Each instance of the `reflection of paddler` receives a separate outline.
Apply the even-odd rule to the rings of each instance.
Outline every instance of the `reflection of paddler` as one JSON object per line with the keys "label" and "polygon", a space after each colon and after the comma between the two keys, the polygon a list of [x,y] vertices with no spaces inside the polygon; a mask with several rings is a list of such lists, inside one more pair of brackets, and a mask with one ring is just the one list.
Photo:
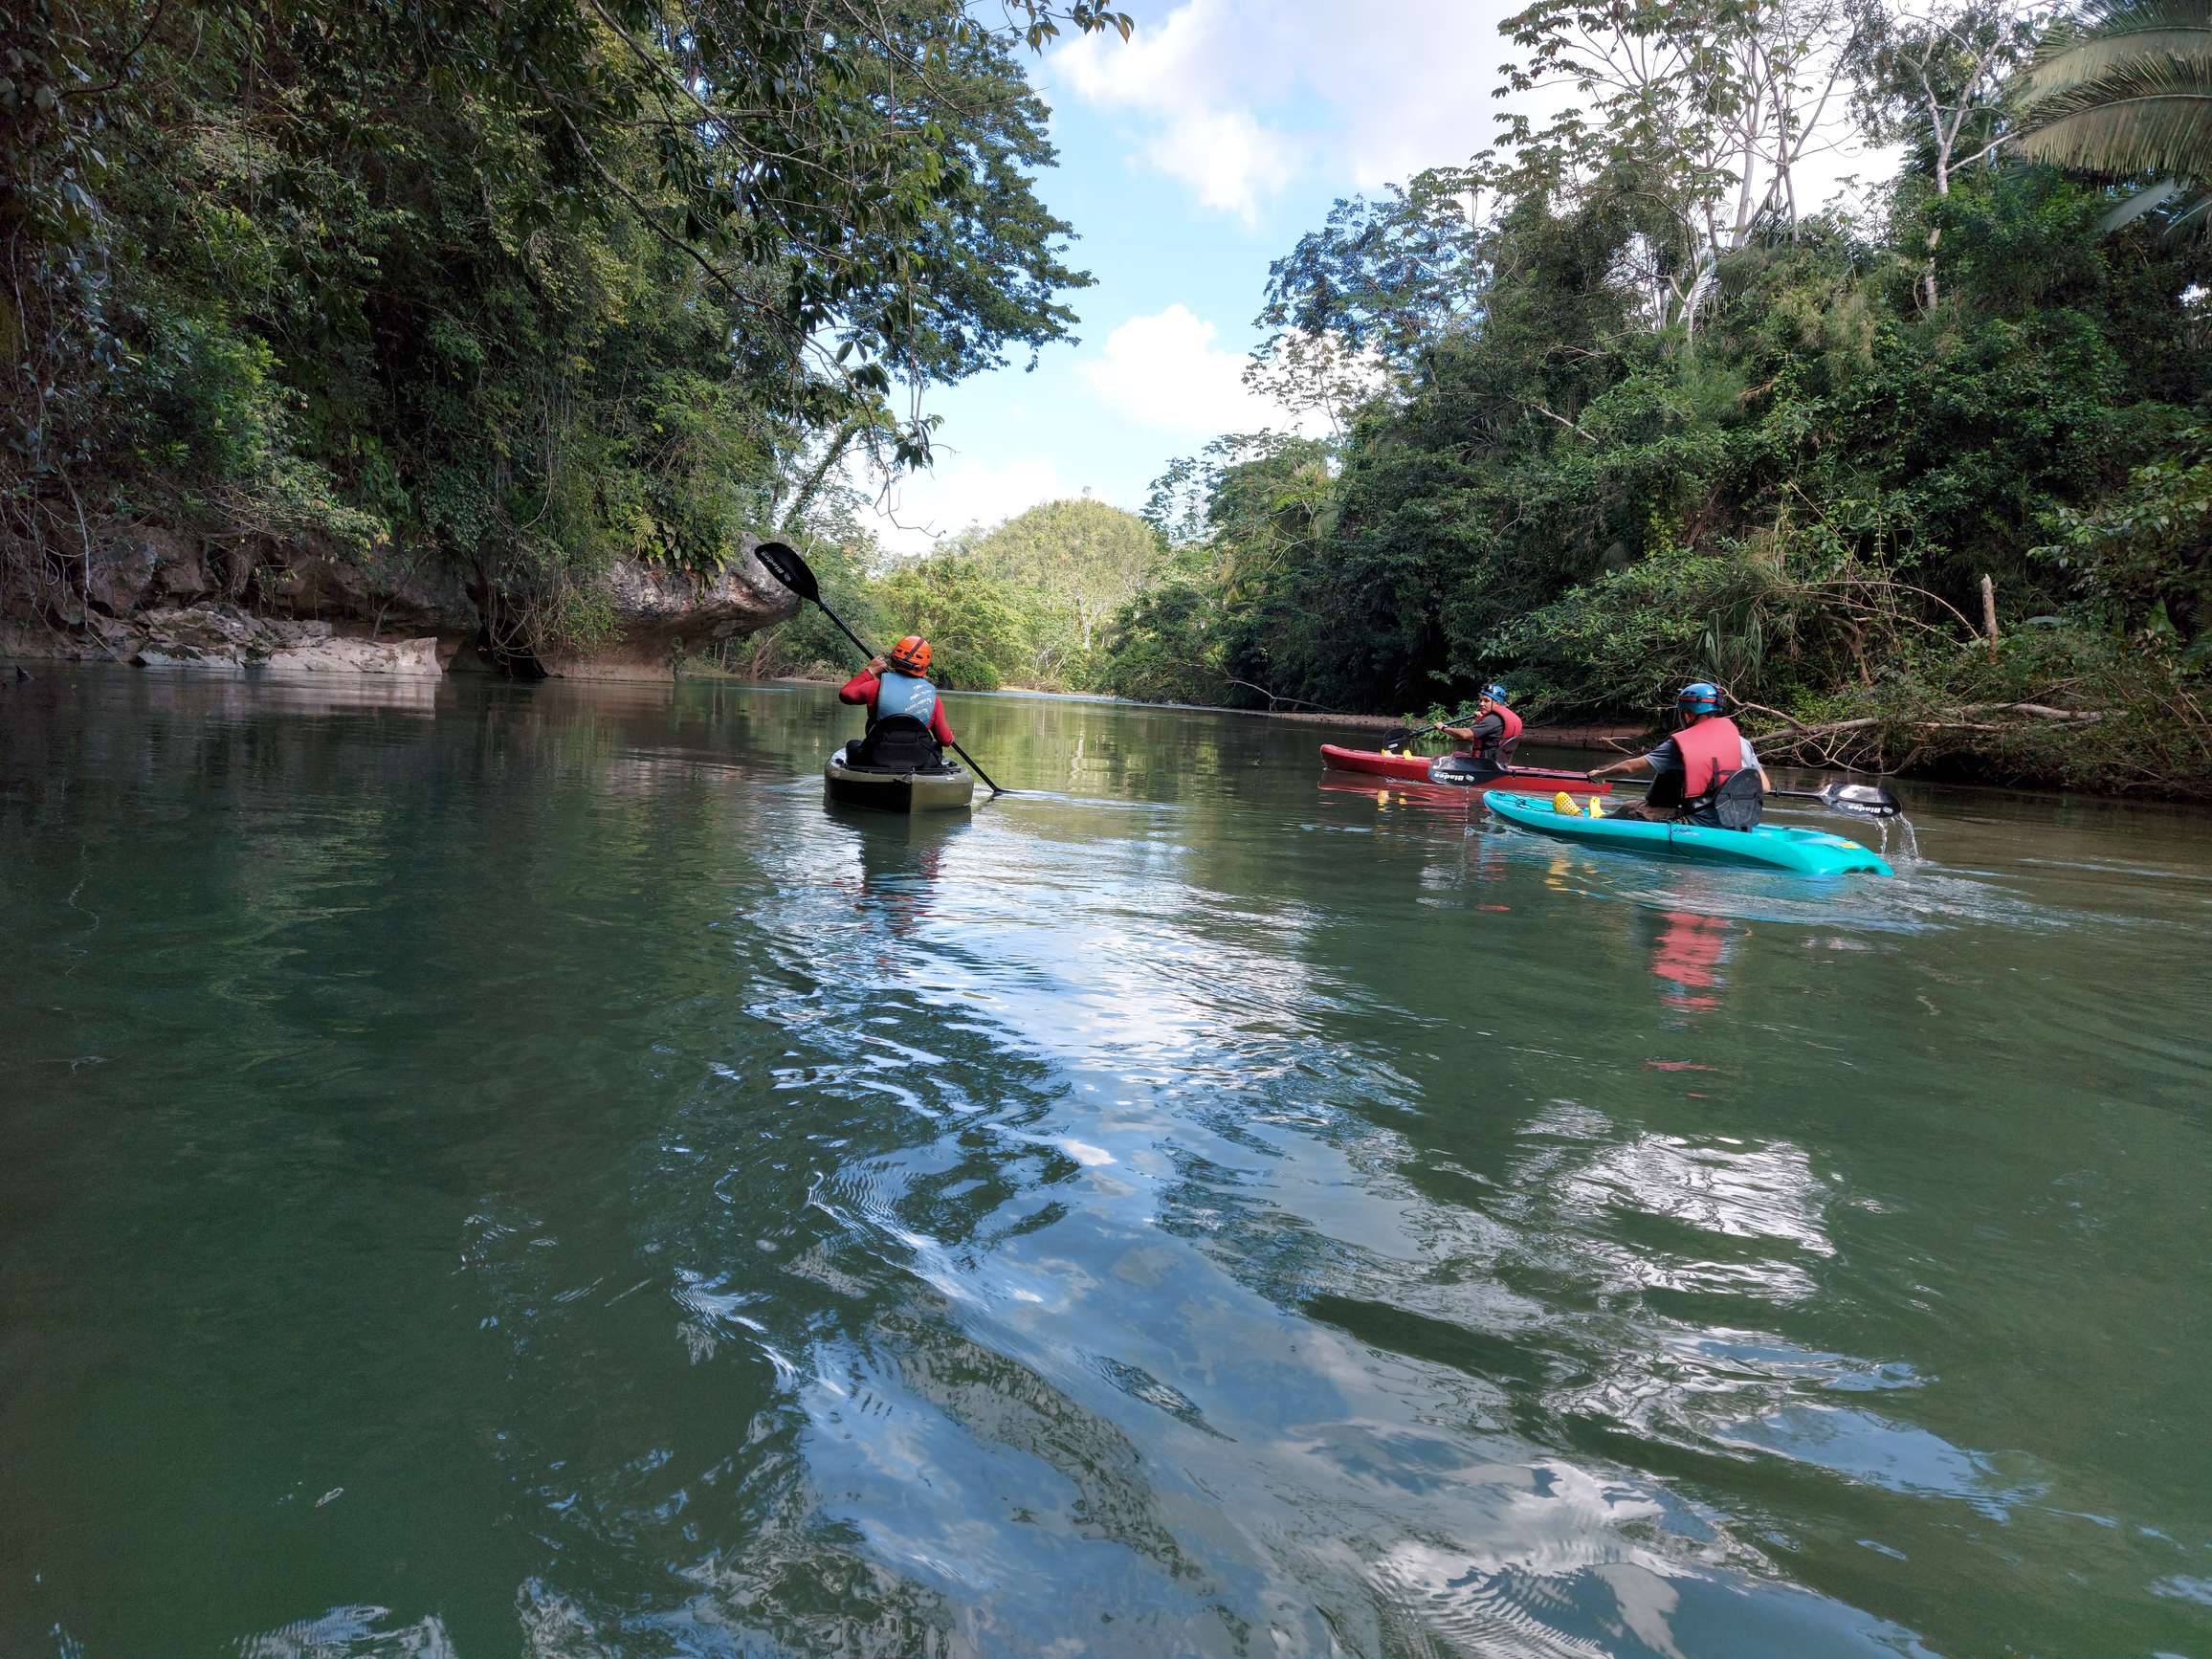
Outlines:
{"label": "reflection of paddler", "polygon": [[1735,928],[1727,918],[1669,911],[1653,951],[1651,971],[1656,977],[1672,982],[1676,989],[1663,997],[1668,1004],[1705,1012],[1718,1006],[1718,999],[1709,993],[1725,984],[1719,971],[1726,962]]}
{"label": "reflection of paddler", "polygon": [[[930,915],[947,842],[966,824],[964,819],[949,821],[938,815],[914,818],[871,818],[858,827],[859,879],[853,893],[854,908],[866,916],[878,917],[894,940],[903,942],[913,940]],[[887,967],[911,957],[881,956],[878,964]]]}

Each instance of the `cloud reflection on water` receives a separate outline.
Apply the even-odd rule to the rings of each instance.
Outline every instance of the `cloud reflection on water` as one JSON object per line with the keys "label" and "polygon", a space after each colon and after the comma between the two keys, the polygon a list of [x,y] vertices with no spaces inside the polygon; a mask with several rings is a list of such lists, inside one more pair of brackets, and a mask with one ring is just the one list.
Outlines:
{"label": "cloud reflection on water", "polygon": [[[939,895],[902,953],[842,952],[827,976],[799,949],[772,945],[785,991],[752,1005],[785,1045],[776,1074],[793,1111],[825,1107],[849,1129],[818,1137],[810,1248],[779,1260],[849,1311],[794,1329],[783,1292],[744,1305],[782,1350],[807,1349],[783,1385],[800,1431],[789,1444],[825,1548],[859,1551],[956,1649],[1039,1648],[1073,1609],[1116,1607],[1115,1650],[1238,1651],[1254,1643],[1380,1651],[1408,1642],[1487,1639],[1551,1651],[1668,1651],[1683,1603],[1762,1594],[1758,1556],[1645,1478],[1529,1443],[1511,1399],[1548,1369],[1533,1306],[1477,1279],[1441,1295],[1442,1252],[1510,1248],[1480,1214],[1417,1197],[1400,1175],[1413,1149],[1387,1123],[1425,1099],[1388,1050],[1322,1035],[1323,1014],[1372,995],[1320,974],[1307,961],[1316,913],[1225,907],[1183,854],[1167,888],[1151,839],[1039,841],[1009,822],[982,822],[942,848]],[[1598,1228],[1622,1204],[1719,1238],[1822,1249],[1816,1183],[1801,1151],[1615,1136],[1601,1114],[1587,1121],[1607,1138],[1552,1179],[1554,1231]],[[1456,1320],[1500,1315],[1499,1354],[1538,1339],[1487,1389],[1462,1367],[1378,1350],[1303,1310],[1404,1295]],[[819,938],[821,906],[852,897],[796,872],[750,918],[770,941]],[[1829,1608],[1805,1626],[1837,1651],[1880,1640],[1879,1626]],[[1820,1599],[1776,1586],[1782,1627]],[[850,1115],[891,1105],[895,1121]]]}

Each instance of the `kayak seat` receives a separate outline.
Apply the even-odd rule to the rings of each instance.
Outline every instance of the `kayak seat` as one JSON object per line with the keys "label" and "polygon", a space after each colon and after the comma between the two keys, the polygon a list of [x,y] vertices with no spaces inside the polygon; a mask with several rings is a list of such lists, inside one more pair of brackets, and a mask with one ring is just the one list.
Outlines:
{"label": "kayak seat", "polygon": [[1709,803],[1689,814],[1692,821],[1708,827],[1738,831],[1750,830],[1759,825],[1762,816],[1763,795],[1758,770],[1746,768],[1731,775],[1713,795]]}
{"label": "kayak seat", "polygon": [[874,720],[863,738],[847,745],[844,764],[852,769],[894,773],[940,772],[947,770],[940,751],[927,724],[909,716],[896,715]]}

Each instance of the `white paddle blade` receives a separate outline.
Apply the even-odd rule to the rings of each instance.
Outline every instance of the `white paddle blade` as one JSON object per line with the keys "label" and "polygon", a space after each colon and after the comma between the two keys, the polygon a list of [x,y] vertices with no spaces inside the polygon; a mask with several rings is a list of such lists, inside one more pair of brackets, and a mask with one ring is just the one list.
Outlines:
{"label": "white paddle blade", "polygon": [[1901,803],[1877,785],[1855,784],[1838,784],[1824,791],[1824,799],[1836,809],[1871,817],[1898,816],[1902,811]]}

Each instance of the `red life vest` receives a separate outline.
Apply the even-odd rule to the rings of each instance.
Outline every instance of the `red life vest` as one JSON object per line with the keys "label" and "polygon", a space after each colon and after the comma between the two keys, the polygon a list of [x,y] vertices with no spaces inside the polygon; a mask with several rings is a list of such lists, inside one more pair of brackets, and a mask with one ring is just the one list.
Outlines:
{"label": "red life vest", "polygon": [[1716,715],[1701,719],[1674,734],[1672,740],[1682,757],[1686,772],[1682,799],[1692,802],[1714,791],[1732,775],[1742,769],[1742,736],[1733,721],[1726,717]]}
{"label": "red life vest", "polygon": [[1493,711],[1502,721],[1502,728],[1493,744],[1486,746],[1482,759],[1492,760],[1500,764],[1510,764],[1523,729],[1523,722],[1520,717],[1502,703],[1493,703]]}

